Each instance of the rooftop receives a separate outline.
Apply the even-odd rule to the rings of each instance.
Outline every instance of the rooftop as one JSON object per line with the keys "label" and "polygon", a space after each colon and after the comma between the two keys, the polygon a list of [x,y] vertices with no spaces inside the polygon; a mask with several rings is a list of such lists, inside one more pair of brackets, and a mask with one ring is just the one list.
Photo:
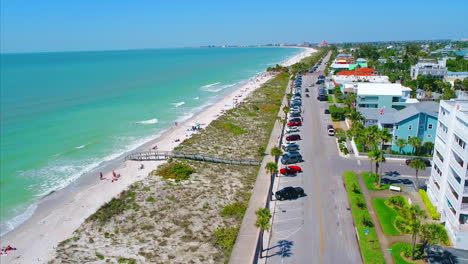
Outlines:
{"label": "rooftop", "polygon": [[437,118],[439,110],[439,104],[435,102],[427,101],[429,102],[423,102],[408,104],[407,107],[399,111],[392,108],[385,108],[382,115],[378,112],[382,109],[372,108],[363,108],[359,110],[362,115],[367,119],[379,120],[380,123],[385,124],[393,124],[398,123],[420,113],[423,113]]}
{"label": "rooftop", "polygon": [[377,95],[402,96],[403,87],[401,84],[393,83],[357,83],[357,94],[358,96],[363,95]]}

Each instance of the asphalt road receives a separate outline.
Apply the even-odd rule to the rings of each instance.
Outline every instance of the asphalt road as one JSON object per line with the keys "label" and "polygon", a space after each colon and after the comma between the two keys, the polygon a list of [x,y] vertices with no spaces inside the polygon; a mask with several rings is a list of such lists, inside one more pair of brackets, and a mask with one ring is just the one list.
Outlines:
{"label": "asphalt road", "polygon": [[[297,164],[302,167],[303,171],[295,176],[279,176],[279,189],[288,186],[299,186],[304,188],[306,196],[295,200],[287,201],[277,201],[275,205],[272,229],[269,246],[266,252],[266,263],[293,263],[297,264],[306,263],[334,264],[343,263],[362,263],[352,218],[342,176],[345,171],[367,171],[370,167],[369,162],[365,160],[346,159],[339,156],[335,138],[327,135],[326,130],[326,125],[331,123],[330,116],[324,114],[324,109],[328,108],[328,103],[316,101],[318,92],[316,86],[310,88],[309,85],[316,82],[318,75],[323,74],[323,64],[318,72],[303,76],[303,91],[307,88],[311,91],[309,97],[305,97],[305,92],[303,92],[303,126],[300,127],[302,140],[299,141],[300,151],[305,161]],[[401,162],[393,161],[387,161],[383,166],[383,171],[398,171],[401,175],[397,177],[388,177],[393,179],[402,178],[411,178],[415,172]],[[421,172],[423,182],[430,171]]]}

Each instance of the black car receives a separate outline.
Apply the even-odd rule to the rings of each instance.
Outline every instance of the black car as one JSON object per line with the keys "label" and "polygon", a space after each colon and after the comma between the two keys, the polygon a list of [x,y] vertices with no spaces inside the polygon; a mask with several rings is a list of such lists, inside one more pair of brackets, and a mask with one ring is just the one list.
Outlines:
{"label": "black car", "polygon": [[430,167],[431,165],[431,161],[427,159],[423,158],[410,158],[412,159],[408,159],[405,161],[406,165],[409,165],[412,160],[419,159],[424,162],[424,165],[425,163],[426,167]]}
{"label": "black car", "polygon": [[324,112],[324,114],[330,114],[329,109],[325,109]]}
{"label": "black car", "polygon": [[328,96],[326,95],[319,95],[317,98],[317,100],[322,101],[328,101]]}
{"label": "black car", "polygon": [[324,82],[324,80],[319,80],[315,83],[318,84],[323,84]]}
{"label": "black car", "polygon": [[306,97],[310,97],[310,95],[308,94],[306,94]]}
{"label": "black car", "polygon": [[402,183],[405,184],[412,184],[413,182],[411,180],[407,179],[402,179]]}
{"label": "black car", "polygon": [[307,88],[306,87],[305,92],[309,92],[309,89]]}
{"label": "black car", "polygon": [[276,192],[275,195],[276,199],[282,201],[288,199],[294,199],[305,196],[304,190],[300,187],[296,187],[288,186],[290,187],[286,187]]}

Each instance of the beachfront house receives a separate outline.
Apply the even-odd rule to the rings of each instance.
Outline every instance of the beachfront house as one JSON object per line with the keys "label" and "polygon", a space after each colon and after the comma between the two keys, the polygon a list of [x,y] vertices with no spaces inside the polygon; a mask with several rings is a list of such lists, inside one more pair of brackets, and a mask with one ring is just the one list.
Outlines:
{"label": "beachfront house", "polygon": [[[373,108],[364,108],[359,111],[365,120],[364,123],[366,127],[373,125],[376,125],[380,128],[387,128],[392,135],[393,140],[387,144],[391,146],[391,150],[399,153],[400,149],[395,143],[397,139],[403,139],[408,140],[413,137],[419,137],[423,143],[428,141],[434,143],[435,139],[438,120],[439,104],[435,102],[429,101],[428,102],[424,102],[409,104],[402,110],[398,110],[391,108],[381,110]],[[404,153],[411,153],[415,151],[412,146],[408,145],[400,150]]]}
{"label": "beachfront house", "polygon": [[367,108],[384,109],[393,108],[399,110],[405,108],[406,104],[416,102],[418,101],[410,98],[411,88],[405,87],[400,84],[394,83],[356,83],[354,84],[357,96],[356,103],[357,109]]}

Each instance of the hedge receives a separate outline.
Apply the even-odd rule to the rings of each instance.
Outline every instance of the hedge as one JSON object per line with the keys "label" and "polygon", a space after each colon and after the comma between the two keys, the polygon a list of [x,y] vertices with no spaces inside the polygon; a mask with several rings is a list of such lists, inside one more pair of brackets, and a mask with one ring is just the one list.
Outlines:
{"label": "hedge", "polygon": [[435,207],[431,202],[427,194],[424,190],[420,189],[419,192],[420,195],[426,207],[429,212],[430,217],[434,220],[440,220],[440,215]]}

